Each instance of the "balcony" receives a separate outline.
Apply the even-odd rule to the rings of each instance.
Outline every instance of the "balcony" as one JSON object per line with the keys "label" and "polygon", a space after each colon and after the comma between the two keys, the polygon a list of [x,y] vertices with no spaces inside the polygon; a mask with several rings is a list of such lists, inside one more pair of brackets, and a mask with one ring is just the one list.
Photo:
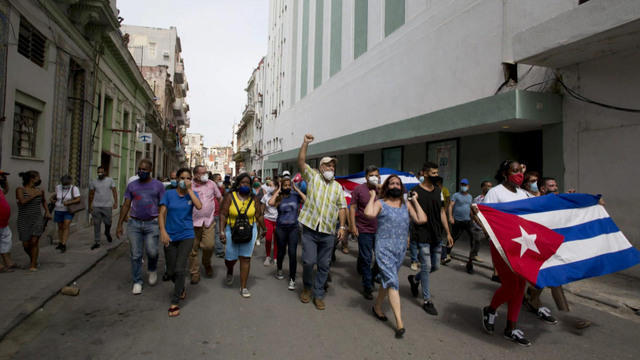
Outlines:
{"label": "balcony", "polygon": [[184,66],[182,62],[180,62],[176,64],[176,65],[174,77],[175,83],[180,85],[185,83]]}
{"label": "balcony", "polygon": [[253,104],[247,104],[244,109],[243,114],[242,120],[245,121],[249,120],[249,119],[255,115],[255,108]]}

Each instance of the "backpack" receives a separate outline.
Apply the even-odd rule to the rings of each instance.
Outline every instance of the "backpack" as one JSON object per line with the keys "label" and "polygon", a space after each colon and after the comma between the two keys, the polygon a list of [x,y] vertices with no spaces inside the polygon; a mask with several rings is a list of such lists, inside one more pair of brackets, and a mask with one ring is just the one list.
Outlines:
{"label": "backpack", "polygon": [[253,201],[253,197],[251,197],[245,209],[244,213],[242,213],[236,201],[235,196],[231,193],[232,200],[238,212],[238,216],[236,217],[235,222],[231,230],[232,241],[239,244],[251,242],[253,235],[253,226],[250,222],[247,213]]}

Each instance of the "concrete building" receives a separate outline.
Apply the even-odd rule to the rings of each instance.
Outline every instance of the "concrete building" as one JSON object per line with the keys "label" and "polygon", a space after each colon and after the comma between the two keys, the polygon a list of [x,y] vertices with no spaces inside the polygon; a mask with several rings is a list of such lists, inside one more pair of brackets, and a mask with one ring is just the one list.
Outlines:
{"label": "concrete building", "polygon": [[197,133],[187,133],[184,139],[184,146],[186,155],[186,159],[187,167],[193,168],[198,165],[203,165],[206,157],[206,149],[204,146],[204,135]]}
{"label": "concrete building", "polygon": [[235,161],[243,164],[242,169],[249,172],[262,173],[263,158],[263,125],[264,113],[263,108],[264,68],[264,57],[253,71],[245,90],[247,93],[247,103],[244,108],[241,120],[236,131],[238,142],[238,148],[234,156]]}
{"label": "concrete building", "polygon": [[[135,173],[137,159],[152,155],[137,139],[138,132],[147,131],[162,136],[161,116],[153,104],[154,93],[145,81],[127,47],[120,31],[115,1],[0,0],[0,7],[0,83],[0,140],[0,168],[13,174],[8,179],[12,190],[21,184],[17,174],[22,171],[36,170],[41,174],[43,188],[52,191],[62,175],[69,174],[86,198],[89,183],[96,175],[96,168],[102,164],[118,186],[118,194],[122,196],[128,178]],[[88,222],[88,214],[83,212],[74,218],[73,227]],[[16,214],[15,201],[9,201]]]}
{"label": "concrete building", "polygon": [[[526,161],[528,168],[559,179],[562,187],[603,194],[616,221],[635,244],[640,245],[640,229],[633,223],[631,206],[640,200],[639,195],[629,193],[622,181],[629,172],[617,159],[636,164],[640,153],[634,134],[639,130],[637,113],[586,103],[570,95],[572,91],[601,103],[632,109],[638,89],[640,70],[631,65],[637,63],[640,35],[633,31],[640,22],[640,2],[631,0],[580,1],[576,0],[465,0],[445,1],[423,0],[306,0],[300,1],[272,0],[266,66],[281,66],[279,86],[268,76],[266,93],[280,93],[278,116],[266,117],[263,135],[266,145],[270,139],[281,147],[265,151],[269,162],[278,163],[278,168],[295,170],[295,161],[304,133],[313,133],[317,139],[309,148],[310,163],[325,155],[338,156],[338,175],[356,172],[371,164],[408,171],[418,170],[426,159],[439,163],[447,187],[455,191],[462,176],[471,179],[471,192],[478,193],[481,180],[492,179],[500,160],[509,159]],[[275,106],[268,95],[265,101],[266,114]],[[589,174],[603,169],[607,175],[596,179]],[[282,39],[272,45],[271,41],[282,34]],[[567,89],[555,79],[561,78]]]}
{"label": "concrete building", "polygon": [[180,164],[186,157],[182,146],[183,138],[190,125],[189,108],[186,98],[189,88],[184,69],[184,60],[181,55],[182,50],[179,36],[176,28],[172,26],[168,29],[129,25],[122,25],[122,30],[128,42],[128,48],[136,62],[141,69],[147,81],[156,95],[156,105],[163,116],[163,130],[166,134],[165,137],[172,137],[174,141],[168,144],[163,143],[160,138],[154,138],[151,147],[161,155],[158,159],[163,169],[177,169]]}
{"label": "concrete building", "polygon": [[232,173],[232,164],[233,152],[231,146],[224,146],[216,145],[208,148],[207,157],[205,163],[209,171],[213,173],[220,173],[223,177],[228,174],[231,175]]}

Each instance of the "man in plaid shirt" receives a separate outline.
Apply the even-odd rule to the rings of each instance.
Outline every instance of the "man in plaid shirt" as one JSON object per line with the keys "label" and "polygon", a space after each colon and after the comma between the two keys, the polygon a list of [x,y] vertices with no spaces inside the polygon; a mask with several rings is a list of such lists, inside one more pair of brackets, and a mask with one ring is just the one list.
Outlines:
{"label": "man in plaid shirt", "polygon": [[[325,310],[325,304],[323,300],[325,292],[324,287],[328,275],[332,251],[335,240],[335,225],[339,217],[340,228],[337,233],[338,240],[342,240],[347,234],[346,220],[347,212],[347,205],[341,185],[334,179],[336,162],[335,158],[327,157],[321,158],[318,170],[312,169],[306,162],[307,145],[315,139],[312,135],[306,134],[298,158],[298,165],[304,179],[307,183],[307,198],[299,216],[299,222],[303,225],[302,238],[303,281],[304,285],[300,298],[303,303],[308,303],[313,295],[313,302],[318,310]],[[317,264],[317,274],[313,283],[313,266]]]}

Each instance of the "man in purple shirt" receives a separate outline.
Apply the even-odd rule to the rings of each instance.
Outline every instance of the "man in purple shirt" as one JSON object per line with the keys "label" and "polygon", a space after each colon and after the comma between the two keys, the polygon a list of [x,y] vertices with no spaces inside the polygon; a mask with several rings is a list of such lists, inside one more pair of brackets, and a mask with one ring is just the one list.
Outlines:
{"label": "man in purple shirt", "polygon": [[377,167],[371,165],[366,168],[365,173],[366,182],[355,187],[351,194],[351,198],[349,214],[350,218],[350,231],[354,237],[358,238],[358,272],[362,274],[363,295],[366,299],[370,300],[374,299],[372,293],[373,289],[372,258],[375,241],[375,236],[377,229],[377,219],[370,219],[364,215],[364,210],[370,199],[370,190],[379,188],[380,184],[380,175]]}
{"label": "man in purple shirt", "polygon": [[127,227],[127,236],[130,243],[130,249],[132,269],[133,287],[132,294],[137,295],[142,292],[142,269],[143,249],[146,250],[148,265],[149,284],[154,286],[157,281],[157,267],[159,247],[159,230],[157,217],[159,213],[158,205],[164,194],[165,190],[161,182],[151,177],[152,161],[143,158],[138,165],[138,179],[129,183],[125,192],[125,202],[121,210],[116,234],[119,239],[123,235],[123,223],[130,209],[130,216]]}

